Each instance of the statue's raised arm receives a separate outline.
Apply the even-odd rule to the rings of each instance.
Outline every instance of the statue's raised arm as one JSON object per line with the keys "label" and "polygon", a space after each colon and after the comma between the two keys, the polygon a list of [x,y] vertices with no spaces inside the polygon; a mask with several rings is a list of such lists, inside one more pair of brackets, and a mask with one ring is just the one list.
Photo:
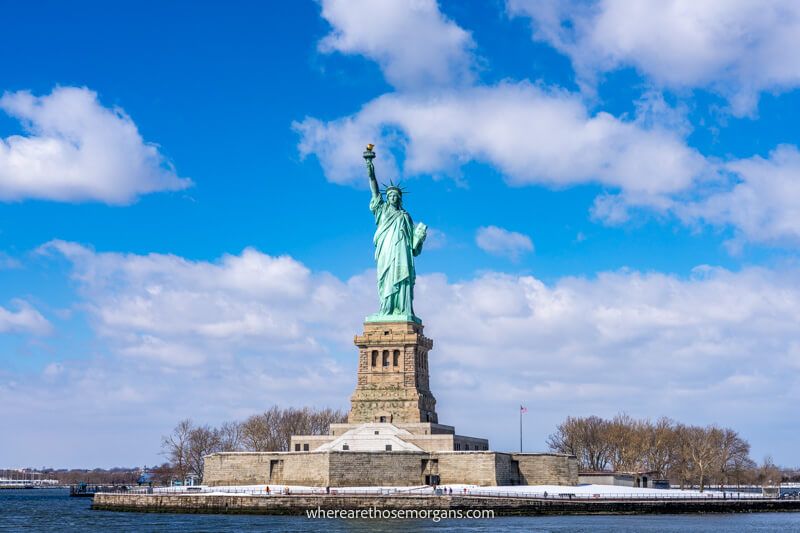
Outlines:
{"label": "statue's raised arm", "polygon": [[373,150],[374,146],[373,144],[368,144],[363,155],[366,163],[371,192],[373,198],[380,196],[380,192],[375,173],[373,161],[375,154]]}

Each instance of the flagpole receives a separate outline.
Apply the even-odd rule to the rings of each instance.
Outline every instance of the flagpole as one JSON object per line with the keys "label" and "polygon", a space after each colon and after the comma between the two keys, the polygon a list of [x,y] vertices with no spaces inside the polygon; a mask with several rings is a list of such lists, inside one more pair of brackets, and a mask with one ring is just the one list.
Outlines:
{"label": "flagpole", "polygon": [[520,435],[520,453],[522,453],[522,407],[520,407],[519,412],[519,417]]}

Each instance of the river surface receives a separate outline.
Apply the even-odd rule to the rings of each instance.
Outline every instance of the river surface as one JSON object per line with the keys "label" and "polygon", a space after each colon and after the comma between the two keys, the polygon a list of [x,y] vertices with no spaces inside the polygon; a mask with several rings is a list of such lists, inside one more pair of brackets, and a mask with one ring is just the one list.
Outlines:
{"label": "river surface", "polygon": [[301,532],[323,531],[327,533],[349,532],[450,531],[478,533],[502,531],[543,533],[560,532],[681,532],[716,533],[737,531],[758,532],[800,532],[800,513],[763,513],[741,514],[608,516],[499,517],[494,519],[472,520],[413,521],[405,520],[382,521],[370,520],[324,520],[295,516],[164,514],[94,511],[90,509],[91,498],[69,498],[68,491],[61,489],[41,489],[37,490],[0,490],[0,531],[150,531],[236,532],[240,531]]}

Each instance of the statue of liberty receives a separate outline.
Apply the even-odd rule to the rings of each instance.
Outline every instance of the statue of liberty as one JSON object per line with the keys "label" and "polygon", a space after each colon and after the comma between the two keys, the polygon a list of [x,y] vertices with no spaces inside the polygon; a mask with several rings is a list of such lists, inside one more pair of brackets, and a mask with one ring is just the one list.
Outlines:
{"label": "statue of liberty", "polygon": [[385,201],[382,195],[376,179],[373,161],[375,154],[372,149],[375,145],[369,144],[363,155],[367,166],[371,192],[370,208],[375,218],[376,228],[373,240],[375,247],[375,258],[377,265],[377,282],[380,301],[380,312],[367,317],[367,322],[394,321],[411,321],[422,323],[415,315],[413,309],[413,291],[416,277],[413,257],[420,255],[428,226],[421,223],[414,227],[411,217],[402,207],[402,189],[393,183],[385,189]]}

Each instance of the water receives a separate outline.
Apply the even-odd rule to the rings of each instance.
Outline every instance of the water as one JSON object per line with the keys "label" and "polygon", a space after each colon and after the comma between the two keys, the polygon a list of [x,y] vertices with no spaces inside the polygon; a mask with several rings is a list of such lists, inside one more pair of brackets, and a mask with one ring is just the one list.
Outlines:
{"label": "water", "polygon": [[763,513],[728,515],[673,515],[603,516],[504,517],[482,520],[439,521],[372,521],[318,520],[295,516],[223,515],[125,513],[90,510],[91,498],[70,498],[64,489],[43,490],[0,490],[0,531],[179,531],[212,532],[266,531],[279,533],[324,531],[328,533],[348,532],[451,531],[478,533],[501,531],[544,533],[557,532],[693,532],[708,533],[740,531],[755,532],[800,532],[800,513]]}

